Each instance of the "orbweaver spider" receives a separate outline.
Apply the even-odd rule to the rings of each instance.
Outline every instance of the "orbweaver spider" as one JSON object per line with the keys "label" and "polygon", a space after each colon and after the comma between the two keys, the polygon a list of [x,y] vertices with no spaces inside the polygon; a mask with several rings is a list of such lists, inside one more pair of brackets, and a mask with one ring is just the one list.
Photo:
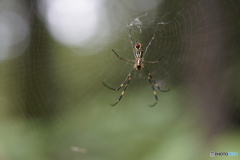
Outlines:
{"label": "orbweaver spider", "polygon": [[[159,91],[163,92],[167,92],[169,90],[162,90],[160,87],[153,78],[149,71],[147,69],[145,65],[144,67],[144,63],[159,63],[161,60],[163,56],[161,56],[159,60],[155,61],[144,61],[144,56],[146,53],[149,47],[154,39],[156,29],[153,36],[149,42],[144,52],[143,53],[143,48],[141,44],[142,43],[137,42],[134,46],[133,43],[131,31],[131,27],[129,27],[129,37],[133,51],[135,59],[135,60],[126,59],[121,57],[112,49],[112,52],[120,59],[127,62],[134,62],[134,65],[132,70],[131,70],[126,78],[120,86],[115,89],[110,87],[106,84],[103,81],[103,85],[108,88],[112,90],[118,91],[120,89],[124,86],[124,88],[122,92],[117,101],[113,104],[110,105],[114,106],[117,105],[120,101],[126,90],[129,84],[134,71],[135,70],[140,70],[144,69],[144,70],[148,77],[149,82],[152,87],[153,93],[155,97],[156,102],[149,106],[153,107],[158,103],[158,99],[156,91],[154,85],[156,86]],[[160,24],[162,23],[157,23]]]}

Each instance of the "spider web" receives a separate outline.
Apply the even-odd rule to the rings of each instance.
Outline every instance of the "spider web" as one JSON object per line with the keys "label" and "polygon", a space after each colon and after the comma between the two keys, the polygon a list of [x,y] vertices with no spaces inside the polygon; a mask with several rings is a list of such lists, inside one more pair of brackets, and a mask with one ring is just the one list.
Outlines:
{"label": "spider web", "polygon": [[[67,2],[63,3],[63,9],[58,5],[49,9],[50,1],[27,1],[3,0],[0,4],[0,63],[1,67],[0,74],[1,100],[0,159],[49,159],[198,159],[208,159],[210,151],[234,151],[238,149],[233,142],[239,140],[239,135],[235,133],[239,128],[239,114],[240,96],[239,86],[240,16],[240,0],[193,0],[189,1],[181,0],[139,2],[134,0],[130,1],[99,1],[97,6],[89,11],[102,11],[98,14],[96,22],[89,21],[96,19],[89,14],[85,15],[88,21],[84,21],[76,15],[79,10],[86,10],[98,2],[92,1],[84,8],[77,8],[84,5],[84,0]],[[109,104],[116,102],[121,93],[109,90],[102,85],[102,81],[112,87],[116,87],[120,85],[133,67],[133,63],[120,60],[112,51],[113,48],[120,57],[135,60],[129,37],[129,27],[132,32],[133,44],[140,42],[145,49],[154,35],[154,38],[144,57],[145,61],[153,61],[161,59],[160,63],[154,64],[144,64],[162,89],[171,89],[166,93],[162,93],[157,90],[159,102],[153,109],[147,106],[155,102],[154,96],[146,74],[141,71],[135,71],[128,87],[120,103],[112,109]],[[72,15],[74,20],[72,26],[70,19],[66,20],[63,13],[67,9],[77,12]],[[83,26],[88,26],[89,31],[75,32]],[[60,4],[60,0],[50,2]],[[61,12],[63,15],[49,14]],[[64,23],[54,23],[63,21]]]}

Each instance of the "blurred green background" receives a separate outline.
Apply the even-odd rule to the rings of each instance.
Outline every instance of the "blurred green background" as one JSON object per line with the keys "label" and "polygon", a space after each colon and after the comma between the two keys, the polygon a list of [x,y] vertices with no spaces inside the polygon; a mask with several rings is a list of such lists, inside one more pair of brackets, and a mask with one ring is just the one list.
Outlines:
{"label": "blurred green background", "polygon": [[[68,0],[0,0],[0,160],[100,160],[157,160],[164,159],[168,160],[217,159],[239,159],[240,155],[235,157],[216,156],[210,158],[210,152],[240,152],[240,89],[240,60],[240,0],[193,0],[189,1],[183,0],[123,0],[119,1],[101,0]],[[132,24],[133,43],[140,42],[145,48],[155,32],[155,38],[148,50],[145,60],[157,60],[164,55],[160,64],[146,64],[150,72],[161,87],[171,91],[164,93],[157,91],[159,102],[154,108],[149,107],[155,100],[146,75],[140,71],[135,71],[129,86],[119,104],[113,108],[110,104],[116,101],[122,91],[115,92],[102,86],[102,81],[113,87],[120,85],[133,67],[133,63],[127,63],[118,59],[110,50],[114,49],[122,58],[134,59],[129,39],[129,24]]]}

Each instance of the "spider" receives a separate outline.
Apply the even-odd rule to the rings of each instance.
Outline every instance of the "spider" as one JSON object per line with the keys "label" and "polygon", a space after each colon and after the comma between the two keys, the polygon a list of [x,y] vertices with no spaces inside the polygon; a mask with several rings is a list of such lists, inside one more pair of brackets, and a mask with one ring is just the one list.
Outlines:
{"label": "spider", "polygon": [[123,90],[117,101],[113,104],[110,105],[114,106],[117,105],[120,101],[126,90],[129,84],[134,71],[134,70],[138,70],[138,71],[143,69],[148,77],[148,80],[152,88],[155,98],[156,102],[149,106],[154,107],[158,102],[158,98],[154,85],[156,86],[159,91],[163,92],[167,92],[169,90],[162,90],[153,78],[149,71],[147,69],[144,63],[150,63],[154,64],[155,63],[159,63],[163,57],[162,55],[159,60],[153,61],[144,61],[144,56],[146,53],[149,47],[154,39],[155,33],[149,42],[145,50],[146,51],[143,51],[143,47],[141,43],[137,42],[134,46],[133,43],[131,31],[131,27],[129,27],[129,37],[133,51],[135,59],[135,60],[126,59],[121,57],[112,49],[112,52],[121,60],[128,62],[132,62],[134,63],[133,68],[129,73],[125,80],[124,80],[122,84],[115,89],[109,86],[103,82],[103,85],[109,89],[117,91],[123,87],[124,86]]}

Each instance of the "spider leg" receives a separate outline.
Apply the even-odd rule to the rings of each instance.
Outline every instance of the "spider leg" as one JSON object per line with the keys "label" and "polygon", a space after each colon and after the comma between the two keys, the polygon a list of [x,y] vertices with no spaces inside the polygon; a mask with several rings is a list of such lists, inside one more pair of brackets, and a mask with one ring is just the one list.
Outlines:
{"label": "spider leg", "polygon": [[153,36],[149,42],[144,52],[143,57],[145,55],[148,49],[148,48],[151,44],[155,37],[155,34],[158,27],[158,23],[157,26],[154,32]]}
{"label": "spider leg", "polygon": [[159,87],[160,86],[156,83],[157,82],[152,79],[152,81],[158,89],[159,91],[164,92],[168,92],[170,90],[168,89],[164,90]]}
{"label": "spider leg", "polygon": [[131,70],[128,75],[125,81],[124,80],[124,84],[123,82],[116,90],[116,92],[118,88],[118,91],[125,83],[125,86],[122,92],[117,101],[113,104],[110,105],[114,106],[117,105],[120,101],[122,98],[122,97],[124,94],[130,82],[133,72],[133,70]]}
{"label": "spider leg", "polygon": [[104,86],[108,88],[109,89],[116,91],[117,91],[125,85],[128,80],[130,73],[128,75],[122,84],[117,87],[116,89],[108,86],[106,83],[102,82]]}
{"label": "spider leg", "polygon": [[153,63],[151,64],[155,63],[159,63],[162,59],[164,56],[162,56],[158,59],[160,60],[154,61],[143,61],[146,63]]}
{"label": "spider leg", "polygon": [[144,56],[148,49],[148,48],[151,44],[154,39],[155,33],[154,33],[153,37],[152,37],[147,46],[144,52],[143,56]]}
{"label": "spider leg", "polygon": [[167,89],[165,90],[161,89],[159,85],[157,84],[155,80],[153,80],[152,76],[148,70],[147,70],[145,66],[145,70],[148,75],[149,76],[151,80],[155,85],[158,89],[159,91],[163,92],[167,92],[171,89]]}
{"label": "spider leg", "polygon": [[145,67],[144,66],[145,72],[148,76],[148,78],[149,82],[152,87],[153,93],[155,97],[156,102],[153,104],[148,106],[153,107],[158,103],[158,99],[156,91],[154,87],[153,82],[155,84],[153,80],[152,81],[152,76],[151,75]]}
{"label": "spider leg", "polygon": [[127,61],[136,62],[133,60],[131,60],[120,57],[113,49],[112,50],[118,58],[122,60]]}
{"label": "spider leg", "polygon": [[132,47],[133,49],[134,47],[132,37],[131,31],[131,27],[129,27],[129,37]]}
{"label": "spider leg", "polygon": [[[154,39],[157,29],[159,24],[161,24],[161,23],[157,23],[156,29],[155,30],[153,36],[149,42],[144,52],[143,57],[145,55],[148,49],[148,48],[151,44]],[[157,61],[157,63],[158,63],[158,62]]]}
{"label": "spider leg", "polygon": [[[134,52],[135,53],[134,46],[132,38],[131,29],[130,25],[129,27],[129,37],[133,51],[133,54]],[[135,54],[134,54],[135,58],[136,58]]]}

